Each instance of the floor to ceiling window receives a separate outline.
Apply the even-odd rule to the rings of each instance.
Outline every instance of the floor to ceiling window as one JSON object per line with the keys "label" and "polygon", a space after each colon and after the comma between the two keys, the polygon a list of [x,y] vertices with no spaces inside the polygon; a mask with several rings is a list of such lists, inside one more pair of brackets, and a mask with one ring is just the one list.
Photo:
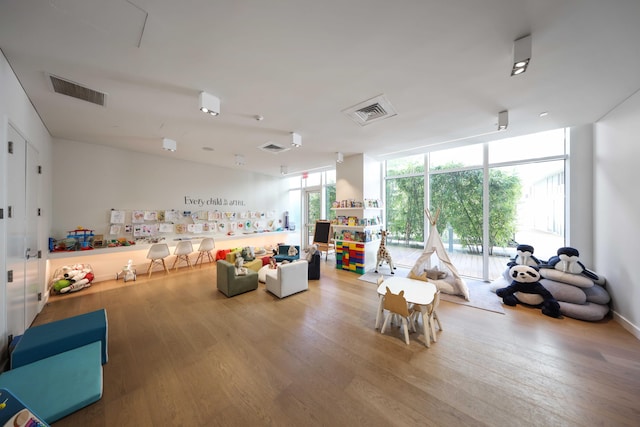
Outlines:
{"label": "floor to ceiling window", "polygon": [[[432,212],[440,211],[437,228],[452,261],[462,275],[491,280],[502,274],[510,257],[514,256],[517,244],[533,245],[537,258],[546,259],[556,254],[557,248],[564,246],[565,190],[564,184],[565,152],[565,131],[561,129],[527,136],[433,152],[387,162],[386,179],[387,225],[393,238],[390,243],[404,265],[413,265],[421,250],[411,249],[425,240],[411,233],[419,228],[422,233],[424,197],[418,193],[424,189],[424,181],[428,183],[427,205]],[[416,216],[416,206],[420,208],[421,219]],[[420,228],[416,223],[422,220]],[[425,159],[428,167],[424,169]]]}
{"label": "floor to ceiling window", "polygon": [[386,227],[388,232],[387,245],[391,250],[394,262],[398,265],[412,265],[421,253],[424,245],[424,225],[425,221],[424,206],[424,174],[425,168],[424,155],[419,155],[386,161],[385,201],[385,208]]}

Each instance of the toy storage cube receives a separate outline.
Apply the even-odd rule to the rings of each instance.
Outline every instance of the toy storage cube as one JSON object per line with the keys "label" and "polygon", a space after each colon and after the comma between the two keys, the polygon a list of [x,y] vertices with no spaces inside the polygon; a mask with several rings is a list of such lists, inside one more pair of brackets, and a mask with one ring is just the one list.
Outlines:
{"label": "toy storage cube", "polygon": [[82,346],[95,341],[101,341],[102,363],[107,363],[108,357],[107,346],[108,330],[106,310],[101,309],[96,311],[32,327],[27,329],[11,354],[11,365],[12,369]]}

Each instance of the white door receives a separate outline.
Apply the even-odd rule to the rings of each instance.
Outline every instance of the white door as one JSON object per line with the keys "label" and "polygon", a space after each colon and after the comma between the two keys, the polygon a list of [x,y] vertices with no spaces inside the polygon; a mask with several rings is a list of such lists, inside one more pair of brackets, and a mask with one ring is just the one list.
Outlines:
{"label": "white door", "polygon": [[9,335],[20,335],[30,325],[37,313],[40,288],[38,249],[38,213],[37,209],[38,191],[38,171],[37,166],[38,154],[14,128],[10,126],[8,134],[7,155],[8,174],[7,213],[7,245],[6,249],[8,277],[6,296],[7,312],[7,331]]}
{"label": "white door", "polygon": [[312,244],[314,236],[315,224],[317,220],[321,219],[321,191],[318,189],[314,189],[305,191],[304,222],[306,238],[303,238],[303,248]]}
{"label": "white door", "polygon": [[38,302],[41,296],[41,286],[42,280],[40,276],[41,254],[38,238],[39,232],[39,222],[40,212],[38,204],[38,195],[40,186],[39,179],[41,175],[40,170],[38,153],[34,147],[27,142],[26,147],[26,190],[25,199],[26,203],[25,220],[26,227],[25,236],[25,328],[29,327],[35,318],[38,312]]}
{"label": "white door", "polygon": [[26,177],[25,173],[26,155],[26,142],[11,125],[8,132],[7,157],[7,175],[8,179],[7,204],[7,245],[6,249],[8,274],[6,295],[7,309],[7,331],[9,335],[18,335],[24,332],[26,319],[25,304],[25,228],[25,207]]}

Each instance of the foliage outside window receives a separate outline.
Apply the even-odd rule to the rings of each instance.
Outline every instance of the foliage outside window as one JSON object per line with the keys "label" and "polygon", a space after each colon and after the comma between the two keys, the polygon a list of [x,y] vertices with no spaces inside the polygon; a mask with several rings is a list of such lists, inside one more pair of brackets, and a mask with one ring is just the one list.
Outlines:
{"label": "foliage outside window", "polygon": [[[483,177],[482,170],[474,169],[439,174],[435,173],[431,175],[431,209],[434,213],[439,207],[440,211],[439,223],[451,226],[460,244],[466,248],[472,253],[481,253],[483,240],[483,197],[482,193]],[[494,246],[502,247],[513,245],[514,237],[517,226],[517,204],[522,190],[520,180],[517,176],[498,170],[489,170],[490,201],[489,230],[489,252],[491,256]],[[437,169],[455,169],[461,166],[452,163]]]}
{"label": "foliage outside window", "polygon": [[389,240],[404,241],[406,245],[424,242],[424,213],[423,209],[424,191],[424,155],[419,155],[387,162],[386,199],[386,207],[387,229],[390,235]]}

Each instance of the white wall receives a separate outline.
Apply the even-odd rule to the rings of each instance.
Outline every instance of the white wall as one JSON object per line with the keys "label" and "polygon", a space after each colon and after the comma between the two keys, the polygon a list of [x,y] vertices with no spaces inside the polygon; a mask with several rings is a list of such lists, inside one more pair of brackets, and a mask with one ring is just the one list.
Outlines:
{"label": "white wall", "polygon": [[595,142],[594,163],[595,167],[594,184],[594,228],[595,270],[607,278],[608,289],[612,296],[614,315],[630,331],[640,338],[640,276],[636,270],[638,266],[638,251],[640,240],[640,201],[638,186],[638,161],[640,157],[640,92],[637,92],[595,124],[594,128]]}
{"label": "white wall", "polygon": [[[81,226],[107,238],[119,237],[110,235],[110,209],[128,211],[128,219],[132,210],[174,210],[196,212],[217,210],[221,212],[274,211],[276,224],[288,206],[288,188],[284,179],[254,173],[244,170],[230,169],[139,153],[103,146],[65,140],[54,140],[54,159],[55,165],[69,165],[69,167],[56,167],[53,176],[53,191],[56,196],[53,205],[52,236],[58,239],[66,237],[69,231]],[[111,279],[130,258],[137,267],[138,274],[143,273],[148,264],[146,257],[149,243],[139,243],[133,247],[50,254],[49,277],[61,266],[77,263],[89,263],[94,270],[96,281]],[[213,236],[218,249],[246,246],[270,246],[282,242],[299,245],[299,236],[295,234],[261,233],[230,238],[218,233],[188,234],[180,235],[160,234],[173,252],[177,238],[192,238],[195,251],[199,243],[198,237]],[[239,201],[241,206],[209,204],[208,201]],[[134,241],[132,233],[126,237]]]}
{"label": "white wall", "polygon": [[578,249],[580,253],[580,261],[590,269],[594,269],[593,239],[594,234],[593,211],[594,206],[593,201],[594,150],[593,133],[593,124],[569,128],[569,156],[568,169],[566,175],[566,184],[570,198],[570,203],[566,203],[566,241],[567,245]]}
{"label": "white wall", "polygon": [[[106,236],[109,232],[109,213],[111,209],[128,210],[166,210],[171,209],[196,211],[215,210],[237,212],[275,210],[279,219],[287,206],[288,192],[283,179],[254,173],[244,170],[230,169],[122,150],[109,147],[65,140],[54,140],[54,162],[56,166],[53,176],[53,191],[56,196],[53,202],[53,216],[52,233],[55,238],[64,238],[68,231],[81,226]],[[189,202],[200,199],[205,202],[214,199],[243,202],[242,206],[223,206],[212,204],[201,205]]]}
{"label": "white wall", "polygon": [[[7,167],[7,132],[10,124],[37,150],[39,157],[39,163],[43,168],[43,173],[40,181],[41,185],[38,197],[38,204],[41,209],[42,214],[40,218],[38,242],[41,250],[46,254],[48,242],[52,201],[52,193],[51,178],[52,168],[51,139],[49,134],[30,102],[3,54],[0,54],[0,207],[4,209],[6,219],[7,191],[11,178],[6,175]],[[0,348],[5,349],[7,345],[7,313],[5,293],[6,289],[6,221],[0,219],[0,286]],[[41,275],[44,279],[45,272],[45,259],[43,258],[40,265]],[[44,292],[44,280],[40,291]],[[40,310],[45,301],[41,302]]]}

